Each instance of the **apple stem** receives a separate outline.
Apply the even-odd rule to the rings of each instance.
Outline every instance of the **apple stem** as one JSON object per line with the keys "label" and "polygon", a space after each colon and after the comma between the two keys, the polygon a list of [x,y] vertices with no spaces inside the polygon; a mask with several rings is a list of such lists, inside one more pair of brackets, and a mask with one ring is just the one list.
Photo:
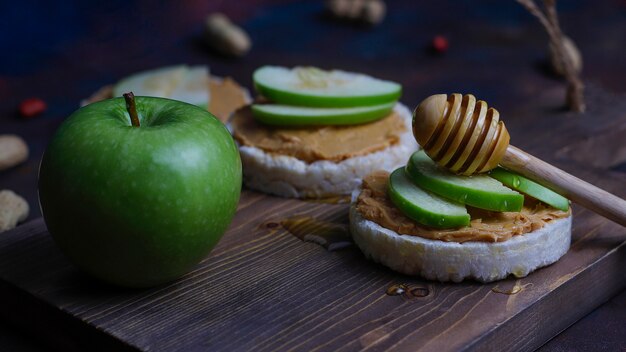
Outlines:
{"label": "apple stem", "polygon": [[126,108],[130,116],[131,122],[133,127],[140,127],[140,124],[138,116],[136,109],[135,98],[133,93],[131,92],[127,92],[129,93],[124,93],[123,96],[125,98],[126,104]]}

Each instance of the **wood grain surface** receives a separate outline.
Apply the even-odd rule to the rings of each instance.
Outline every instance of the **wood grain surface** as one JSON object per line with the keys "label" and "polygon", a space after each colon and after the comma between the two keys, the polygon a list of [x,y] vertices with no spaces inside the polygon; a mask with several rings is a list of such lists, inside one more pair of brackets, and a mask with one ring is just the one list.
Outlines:
{"label": "wood grain surface", "polygon": [[[126,290],[103,285],[82,275],[58,252],[40,218],[0,237],[0,274],[2,294],[22,300],[1,313],[8,319],[19,319],[24,305],[45,319],[27,322],[30,328],[68,336],[78,349],[94,346],[89,341],[101,340],[98,345],[163,351],[218,350],[375,351],[437,351],[499,349],[532,350],[620,290],[626,283],[625,229],[583,208],[574,207],[574,227],[571,249],[559,262],[521,279],[511,279],[486,285],[472,282],[445,284],[402,276],[366,260],[354,245],[331,251],[317,244],[305,242],[285,229],[285,220],[308,218],[340,228],[346,224],[347,205],[276,198],[245,190],[234,222],[215,250],[192,272],[173,284],[149,290]],[[624,196],[625,175],[584,167],[576,161],[562,159],[558,164],[584,179]],[[597,116],[593,126],[608,132],[616,116],[606,113]],[[515,136],[532,140],[540,131],[528,128]],[[405,291],[390,295],[388,291],[392,285],[405,285]],[[561,141],[574,140],[568,133],[585,132],[574,128],[564,133]],[[537,123],[536,128],[541,127],[541,115],[534,115]]]}
{"label": "wood grain surface", "polygon": [[[31,153],[28,162],[0,174],[0,186],[17,190],[31,205],[30,222],[0,237],[0,350],[14,350],[13,330],[5,331],[5,323],[21,326],[24,340],[39,339],[60,350],[307,350],[431,350],[472,349],[477,350],[534,349],[612,296],[624,283],[624,229],[576,205],[572,249],[557,263],[525,278],[484,285],[469,282],[451,286],[400,276],[366,260],[354,246],[332,251],[290,235],[280,223],[287,217],[326,219],[339,234],[345,226],[345,205],[292,201],[244,192],[240,213],[221,243],[195,271],[176,283],[147,291],[121,290],[95,282],[73,269],[58,252],[43,227],[37,205],[37,167],[44,149],[57,127],[88,94],[131,73],[155,67],[178,64],[208,64],[214,74],[230,76],[250,88],[252,70],[261,65],[311,65],[357,71],[400,82],[404,89],[402,101],[411,106],[429,95],[441,92],[472,93],[497,107],[511,134],[512,144],[622,198],[626,197],[626,107],[623,102],[625,61],[626,8],[621,0],[594,2],[576,0],[559,2],[560,19],[566,33],[573,38],[583,53],[589,110],[584,116],[563,112],[564,86],[548,69],[544,60],[547,38],[537,21],[515,2],[389,1],[386,21],[374,28],[346,24],[324,17],[322,1],[253,0],[243,5],[235,1],[169,2],[111,0],[106,2],[67,1],[64,7],[52,2],[16,2],[0,11],[0,25],[7,34],[0,42],[8,55],[0,55],[0,133],[18,133],[27,140]],[[624,293],[544,346],[544,351],[579,349],[606,350],[624,349]],[[221,11],[250,32],[254,49],[244,58],[231,61],[208,50],[199,37],[206,14]],[[21,100],[34,96],[45,99],[49,111],[31,120],[19,119],[14,110]],[[451,47],[444,55],[434,55],[427,48],[434,35],[447,36]],[[387,295],[390,285],[395,293],[404,284],[407,294]]]}
{"label": "wood grain surface", "polygon": [[[3,280],[31,294],[25,305],[32,306],[31,300],[42,301],[89,324],[93,331],[110,335],[140,349],[189,350],[208,348],[215,350],[359,350],[366,347],[375,350],[453,350],[494,346],[528,349],[536,347],[584,313],[616,292],[625,283],[623,233],[604,221],[594,222],[590,214],[577,214],[577,223],[572,249],[561,261],[526,278],[485,285],[474,283],[442,284],[403,277],[367,261],[353,247],[330,253],[318,245],[303,242],[281,229],[267,229],[265,219],[277,221],[289,215],[313,214],[316,218],[334,220],[346,207],[292,201],[282,202],[246,191],[234,226],[210,257],[196,270],[174,284],[147,291],[119,290],[93,282],[76,272],[56,250],[41,220],[36,220],[3,238],[0,244],[0,269]],[[36,315],[52,318],[29,324],[43,330],[58,329],[58,334],[78,334],[70,322],[42,309]],[[385,293],[389,286],[397,283],[423,287],[427,293],[424,297],[389,296]],[[21,314],[24,303],[5,310],[8,318]]]}

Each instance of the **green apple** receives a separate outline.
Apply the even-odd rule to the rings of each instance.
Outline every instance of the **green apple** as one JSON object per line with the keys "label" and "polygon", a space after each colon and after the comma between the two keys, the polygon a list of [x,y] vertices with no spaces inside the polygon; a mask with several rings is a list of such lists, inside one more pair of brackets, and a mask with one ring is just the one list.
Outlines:
{"label": "green apple", "polygon": [[422,150],[412,155],[406,167],[408,174],[414,183],[424,189],[451,200],[479,208],[494,211],[520,211],[524,202],[523,195],[506,187],[496,180],[486,175],[463,176],[454,174],[437,166]]}
{"label": "green apple", "polygon": [[500,167],[498,167],[490,171],[489,175],[495,179],[501,182],[505,185],[518,191],[522,192],[543,202],[559,210],[566,211],[569,209],[569,203],[568,199],[553,191],[518,174]]}
{"label": "green apple", "polygon": [[174,280],[189,271],[208,254],[222,236],[234,216],[241,190],[242,168],[237,148],[226,127],[205,110],[193,105],[163,98],[136,97],[137,123],[130,123],[124,98],[116,98],[90,104],[73,113],[59,128],[43,156],[39,174],[39,196],[41,208],[48,230],[60,248],[77,267],[107,282],[130,287],[147,287]]}
{"label": "green apple", "polygon": [[197,66],[189,67],[185,65],[179,65],[177,66],[169,66],[137,73],[123,79],[113,86],[113,97],[121,97],[123,93],[131,91],[138,96],[149,96],[167,98],[182,101],[207,109],[210,100],[209,81],[209,71],[207,66]]}
{"label": "green apple", "polygon": [[292,69],[274,66],[265,66],[256,70],[253,75],[254,85],[259,93],[274,102],[286,105],[297,105],[315,107],[349,107],[378,105],[392,102],[398,100],[402,93],[401,85],[394,82],[377,79],[366,75],[336,70],[327,71],[312,67],[296,67]]}
{"label": "green apple", "polygon": [[382,118],[388,115],[393,110],[394,102],[373,106],[346,108],[315,108],[296,106],[268,104],[256,104],[252,105],[252,112],[256,119],[263,123],[271,125],[296,126],[325,125],[351,125],[364,123],[374,121]]}
{"label": "green apple", "polygon": [[448,228],[466,226],[470,224],[470,216],[465,207],[461,204],[453,202],[426,191],[412,183],[406,174],[405,168],[398,168],[389,177],[388,193],[391,200],[400,211],[408,217],[420,223],[431,227],[442,228]]}

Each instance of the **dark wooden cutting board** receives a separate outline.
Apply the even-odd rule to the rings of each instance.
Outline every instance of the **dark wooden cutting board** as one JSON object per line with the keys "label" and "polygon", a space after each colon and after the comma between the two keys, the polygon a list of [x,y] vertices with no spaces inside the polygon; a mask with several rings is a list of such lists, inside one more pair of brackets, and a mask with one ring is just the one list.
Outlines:
{"label": "dark wooden cutting board", "polygon": [[[312,350],[335,351],[369,350],[373,351],[528,350],[536,348],[623,288],[626,283],[626,229],[575,205],[572,248],[561,260],[522,279],[511,279],[489,284],[466,282],[459,284],[443,284],[400,275],[369,261],[344,236],[347,205],[282,199],[244,190],[238,211],[231,227],[214,251],[192,272],[172,284],[148,290],[127,290],[104,285],[84,276],[71,266],[56,248],[41,219],[30,222],[0,236],[0,291],[6,299],[0,312],[2,317],[36,333],[65,350],[108,350],[115,349],[173,351],[213,350],[228,351]],[[505,119],[515,144],[595,184],[625,198],[626,117],[623,99],[595,97],[592,88],[590,110],[584,117],[521,107]],[[302,240],[285,229],[287,219],[310,219],[333,229],[334,246],[329,248]],[[317,227],[302,225],[293,230],[298,235],[311,234]],[[405,294],[389,295],[395,285],[406,285]],[[543,94],[545,101],[557,100],[556,91]]]}

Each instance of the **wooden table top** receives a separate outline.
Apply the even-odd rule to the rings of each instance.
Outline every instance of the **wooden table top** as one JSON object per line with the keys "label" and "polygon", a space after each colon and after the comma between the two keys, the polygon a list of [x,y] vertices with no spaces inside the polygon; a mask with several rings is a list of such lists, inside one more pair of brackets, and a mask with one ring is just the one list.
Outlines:
{"label": "wooden table top", "polygon": [[[562,111],[563,83],[547,73],[545,61],[547,38],[537,22],[513,1],[475,4],[446,1],[429,2],[389,1],[387,18],[380,26],[371,28],[337,22],[324,17],[322,1],[292,2],[291,1],[249,1],[246,7],[237,2],[201,2],[158,4],[146,1],[126,2],[113,1],[102,4],[67,3],[64,7],[45,4],[16,3],[0,12],[0,26],[6,34],[0,40],[5,55],[0,55],[0,133],[18,133],[27,140],[32,153],[27,163],[0,173],[0,188],[10,188],[24,196],[31,206],[30,220],[40,217],[36,194],[36,171],[43,150],[57,127],[77,106],[79,101],[100,87],[138,70],[180,63],[208,64],[216,75],[231,76],[250,88],[252,71],[262,64],[295,65],[313,65],[359,71],[401,82],[404,88],[403,101],[411,106],[434,92],[470,92],[496,106],[503,115],[515,143],[542,157],[541,140],[515,141],[515,132],[526,128],[522,114],[542,109],[547,110],[557,119],[594,119],[588,115],[571,117]],[[622,48],[626,34],[626,4],[617,0],[597,3],[581,1],[562,2],[560,12],[564,30],[580,46],[584,59],[584,78],[594,95],[626,94],[626,53]],[[624,348],[626,332],[624,325],[626,294],[622,293],[544,346],[546,350],[565,350],[571,347],[592,346],[608,350]],[[251,34],[254,50],[242,59],[226,59],[207,49],[201,39],[202,22],[207,13],[222,10]],[[28,120],[19,119],[15,111],[19,101],[33,96],[46,100],[50,108],[44,115]],[[28,335],[13,337],[14,329],[0,326],[0,346],[38,350],[22,342]],[[429,41],[439,33],[450,39],[450,49],[445,55],[434,55],[428,51]],[[597,168],[605,168],[618,175],[626,172],[624,160],[599,157]],[[582,153],[602,147],[602,141],[580,141],[575,152]],[[519,106],[542,96],[545,105],[526,109]],[[617,124],[615,139],[626,137],[622,124]]]}

